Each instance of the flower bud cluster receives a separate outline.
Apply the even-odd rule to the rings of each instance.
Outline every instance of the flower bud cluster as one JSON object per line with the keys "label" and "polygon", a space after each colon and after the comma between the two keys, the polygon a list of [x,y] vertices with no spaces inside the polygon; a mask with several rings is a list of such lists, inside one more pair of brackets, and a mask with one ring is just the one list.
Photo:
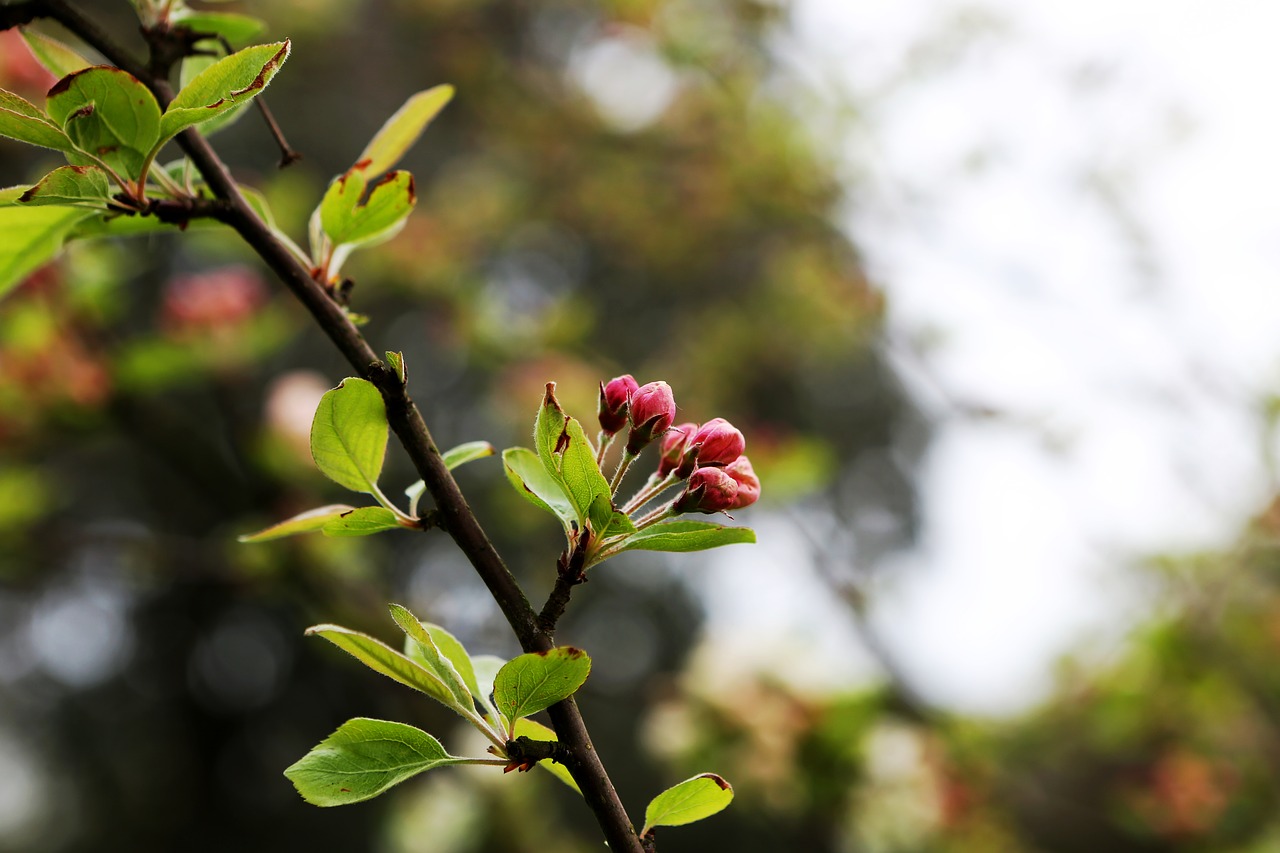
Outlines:
{"label": "flower bud cluster", "polygon": [[742,433],[725,419],[715,418],[703,424],[688,422],[675,425],[676,407],[671,387],[662,381],[639,385],[631,375],[623,375],[600,385],[598,414],[602,435],[610,439],[627,427],[624,459],[629,461],[655,440],[659,440],[659,459],[656,473],[649,482],[655,493],[681,480],[686,480],[684,491],[670,506],[675,513],[693,512],[713,513],[742,508],[756,502],[760,493],[760,483],[744,453],[745,439]]}

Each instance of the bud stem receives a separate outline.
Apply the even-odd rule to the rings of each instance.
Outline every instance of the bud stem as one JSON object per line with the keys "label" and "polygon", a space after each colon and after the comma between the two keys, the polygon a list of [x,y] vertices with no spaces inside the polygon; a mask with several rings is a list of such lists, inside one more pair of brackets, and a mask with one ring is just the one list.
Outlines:
{"label": "bud stem", "polygon": [[635,522],[634,523],[638,531],[678,514],[674,508],[674,500],[655,509]]}
{"label": "bud stem", "polygon": [[627,502],[621,511],[629,515],[634,512],[664,491],[679,482],[680,478],[672,472],[659,481],[656,474],[650,476],[649,480],[641,490]]}
{"label": "bud stem", "polygon": [[602,430],[598,434],[597,438],[598,450],[596,456],[596,461],[598,466],[602,466],[607,452],[616,437],[617,433],[607,434]]}
{"label": "bud stem", "polygon": [[611,495],[616,495],[623,478],[626,472],[638,454],[634,454],[626,450],[620,460],[610,484]]}

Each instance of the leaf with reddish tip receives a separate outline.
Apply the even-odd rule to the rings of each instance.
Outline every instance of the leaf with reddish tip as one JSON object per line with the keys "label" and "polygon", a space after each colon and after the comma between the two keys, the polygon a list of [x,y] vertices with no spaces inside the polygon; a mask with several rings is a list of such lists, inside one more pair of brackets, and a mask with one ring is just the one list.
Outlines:
{"label": "leaf with reddish tip", "polygon": [[686,780],[664,791],[654,798],[646,808],[645,825],[641,832],[642,837],[648,835],[655,826],[679,826],[698,821],[715,814],[727,807],[732,801],[734,793],[729,783],[717,774],[705,773]]}
{"label": "leaf with reddish tip", "polygon": [[416,194],[412,175],[404,170],[387,174],[374,184],[365,199],[366,178],[359,169],[353,168],[332,182],[321,203],[320,214],[322,228],[335,246],[368,244],[389,239],[398,232],[416,204]]}
{"label": "leaf with reddish tip", "polygon": [[502,667],[495,677],[494,694],[498,709],[508,721],[514,721],[542,710],[572,695],[585,681],[591,670],[591,658],[582,650],[571,647],[558,647],[543,653],[529,653],[518,656]]}
{"label": "leaf with reddish tip", "polygon": [[304,512],[255,533],[239,536],[236,540],[242,543],[258,543],[303,533],[321,530],[326,525],[356,508],[346,505],[328,505]]}
{"label": "leaf with reddish tip", "polygon": [[108,209],[112,191],[110,180],[105,172],[95,166],[65,166],[56,169],[23,193],[19,200],[23,204],[34,206],[54,205]]}
{"label": "leaf with reddish tip", "polygon": [[60,126],[79,150],[100,159],[116,171],[130,178],[137,178],[149,153],[158,142],[161,122],[160,107],[153,94],[138,80],[120,69],[108,66],[95,66],[75,72],[59,81],[49,91],[47,106],[50,119]]}
{"label": "leaf with reddish tip", "polygon": [[378,175],[391,169],[423,133],[426,127],[452,98],[454,91],[452,86],[440,85],[411,96],[401,108],[386,121],[357,160],[357,168],[363,169],[367,175]]}
{"label": "leaf with reddish tip", "polygon": [[287,59],[290,51],[290,41],[286,41],[246,48],[216,62],[203,70],[184,86],[164,113],[160,126],[160,145],[187,128],[232,110],[262,93]]}

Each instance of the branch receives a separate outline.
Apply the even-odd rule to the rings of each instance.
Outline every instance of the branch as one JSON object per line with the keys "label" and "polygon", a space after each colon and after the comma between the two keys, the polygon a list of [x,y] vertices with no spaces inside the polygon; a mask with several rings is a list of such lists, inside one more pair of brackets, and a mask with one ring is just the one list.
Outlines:
{"label": "branch", "polygon": [[[420,413],[395,372],[381,360],[350,319],[247,202],[227,168],[205,138],[191,127],[176,138],[179,145],[191,160],[221,204],[209,212],[234,229],[286,285],[355,370],[379,389],[385,401],[388,421],[435,501],[439,524],[453,538],[487,586],[526,653],[553,649],[553,639],[540,628],[538,619],[525,594],[486,535],[450,473]],[[570,697],[547,709],[563,748],[563,761],[578,784],[612,851],[643,853],[642,845],[598,756],[574,699]],[[154,76],[93,23],[60,0],[29,0],[0,7],[0,28],[9,28],[43,16],[58,21],[117,66],[146,84],[164,108],[174,99],[168,81]]]}

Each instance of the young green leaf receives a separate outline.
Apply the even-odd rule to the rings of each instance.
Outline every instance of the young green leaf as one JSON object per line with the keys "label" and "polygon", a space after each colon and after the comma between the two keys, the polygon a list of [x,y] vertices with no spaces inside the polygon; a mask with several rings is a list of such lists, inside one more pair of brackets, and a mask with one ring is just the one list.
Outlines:
{"label": "young green leaf", "polygon": [[558,647],[544,653],[530,653],[521,655],[508,662],[497,674],[494,685],[495,700],[498,708],[508,721],[525,717],[542,710],[571,695],[581,686],[590,673],[591,660],[584,651],[571,647]]}
{"label": "young green leaf", "polygon": [[684,781],[662,792],[651,801],[646,809],[644,827],[641,832],[642,837],[647,836],[656,826],[680,826],[695,822],[715,814],[727,807],[733,799],[733,789],[726,780],[716,774],[704,773]]}
{"label": "young green leaf", "polygon": [[394,512],[382,506],[367,506],[349,510],[323,526],[322,531],[324,535],[332,537],[348,537],[365,536],[393,529],[398,529],[402,526]]}
{"label": "young green leaf", "polygon": [[61,78],[83,69],[90,67],[94,64],[65,44],[22,26],[19,30],[32,55],[44,68],[57,77]]}
{"label": "young green leaf", "polygon": [[189,9],[185,9],[170,17],[173,22],[190,30],[194,33],[220,36],[232,44],[239,44],[249,41],[266,29],[266,23],[259,19],[246,15],[234,13],[195,12]]}
{"label": "young green leaf", "polygon": [[383,399],[373,384],[361,378],[347,378],[323,396],[315,414],[310,435],[311,452],[318,469],[336,483],[354,491],[374,494],[377,490],[376,484],[382,468],[388,437],[388,427]]}
{"label": "young green leaf", "polygon": [[[200,132],[206,136],[210,136],[235,123],[252,106],[251,101],[245,101],[226,111],[222,111],[200,123]],[[219,56],[212,54],[207,55],[195,55],[184,57],[181,63],[179,73],[179,88],[185,87],[200,74],[218,62]],[[213,51],[220,47],[216,42],[206,41],[198,44],[199,47],[207,47]]]}
{"label": "young green leaf", "polygon": [[491,698],[494,691],[494,684],[497,674],[508,661],[494,655],[477,655],[471,658],[471,662],[476,680],[474,695],[479,699],[493,721],[500,725],[504,724],[504,719]]}
{"label": "young green leaf", "polygon": [[[477,441],[461,444],[442,453],[442,460],[448,469],[452,470],[468,462],[494,455],[497,451],[490,443],[482,441]],[[416,508],[418,501],[425,490],[425,484],[423,480],[419,480],[404,490]]]}
{"label": "young green leaf", "polygon": [[76,150],[71,140],[58,124],[37,107],[14,93],[0,89],[0,135],[30,144],[65,152],[71,152]]}
{"label": "young green leaf", "polygon": [[56,256],[78,223],[96,214],[80,208],[56,207],[32,208],[25,206],[7,207],[0,207],[0,273],[0,298],[29,274]]}
{"label": "young green leaf", "polygon": [[288,519],[251,534],[241,535],[236,540],[242,543],[258,543],[303,533],[317,531],[344,514],[352,511],[356,508],[345,505],[328,505],[303,512]]}
{"label": "young green leaf", "polygon": [[658,523],[639,532],[624,540],[619,550],[643,550],[677,552],[699,551],[730,544],[753,543],[757,540],[753,529],[742,527],[729,527],[709,522],[676,520]]}
{"label": "young green leaf", "polygon": [[[551,742],[558,742],[557,734],[551,729],[532,719],[523,718],[516,721],[514,728],[513,736],[517,738],[524,736],[538,741]],[[544,759],[538,762],[539,766],[581,795],[581,790],[566,766],[550,759]]]}
{"label": "young green leaf", "polygon": [[566,530],[570,530],[577,520],[577,512],[561,484],[549,474],[536,455],[525,447],[507,448],[503,453],[504,470],[513,488],[534,505],[558,517]]}
{"label": "young green leaf", "polygon": [[463,707],[473,708],[473,699],[471,691],[451,659],[443,654],[434,641],[432,635],[408,609],[398,604],[390,604],[390,610],[393,618],[406,635],[417,647],[417,655],[406,649],[407,656],[435,674],[452,693],[457,703]]}
{"label": "young green leaf", "polygon": [[63,166],[50,173],[20,196],[20,202],[32,206],[55,205],[108,209],[112,191],[110,180],[105,172],[95,166]]}
{"label": "young green leaf", "polygon": [[416,204],[416,195],[412,175],[404,171],[390,172],[372,186],[365,201],[366,180],[361,170],[353,168],[335,180],[327,190],[320,207],[322,228],[335,245],[367,243],[388,238],[399,230]]}
{"label": "young green leaf", "polygon": [[441,85],[414,95],[391,117],[375,135],[356,162],[367,175],[379,175],[391,169],[417,140],[430,122],[452,98],[454,91],[453,86]]}
{"label": "young green leaf", "polygon": [[336,806],[364,801],[413,776],[436,767],[465,763],[466,759],[450,756],[434,737],[410,725],[366,718],[355,718],[345,723],[301,759],[285,770],[284,774],[308,803],[319,806]]}
{"label": "young green leaf", "polygon": [[609,526],[613,513],[610,485],[600,470],[595,458],[595,452],[587,439],[581,424],[575,418],[569,418],[565,423],[559,451],[552,453],[560,471],[560,478],[577,511],[579,523],[585,526],[588,521],[592,530],[599,533]]}
{"label": "young green leaf", "polygon": [[287,41],[245,48],[212,64],[184,86],[166,110],[160,124],[160,142],[163,143],[188,127],[213,118],[251,100],[264,90],[289,56],[291,42]]}
{"label": "young green leaf", "polygon": [[[462,643],[453,635],[441,626],[421,621],[422,628],[426,631],[441,656],[449,661],[472,697],[481,698],[480,688],[472,660]],[[421,665],[425,665],[425,657],[418,642],[406,635],[405,653],[408,657]]]}
{"label": "young green leaf", "polygon": [[453,693],[437,675],[374,638],[341,626],[325,624],[307,628],[306,635],[319,635],[347,652],[371,669],[413,689],[420,691],[455,711],[465,716],[470,708],[464,710]]}
{"label": "young green leaf", "polygon": [[555,396],[555,382],[547,383],[543,400],[535,420],[534,435],[534,448],[538,458],[550,476],[558,482],[561,482],[560,466],[555,454],[560,447],[568,419]]}
{"label": "young green leaf", "polygon": [[78,149],[99,158],[117,171],[132,179],[138,177],[143,164],[159,137],[161,118],[160,107],[153,94],[138,80],[120,69],[108,66],[95,66],[75,72],[61,79],[49,91],[47,106],[50,118],[63,129]]}
{"label": "young green leaf", "polygon": [[389,366],[394,370],[399,380],[403,385],[407,380],[407,372],[402,352],[387,351],[385,355]]}

